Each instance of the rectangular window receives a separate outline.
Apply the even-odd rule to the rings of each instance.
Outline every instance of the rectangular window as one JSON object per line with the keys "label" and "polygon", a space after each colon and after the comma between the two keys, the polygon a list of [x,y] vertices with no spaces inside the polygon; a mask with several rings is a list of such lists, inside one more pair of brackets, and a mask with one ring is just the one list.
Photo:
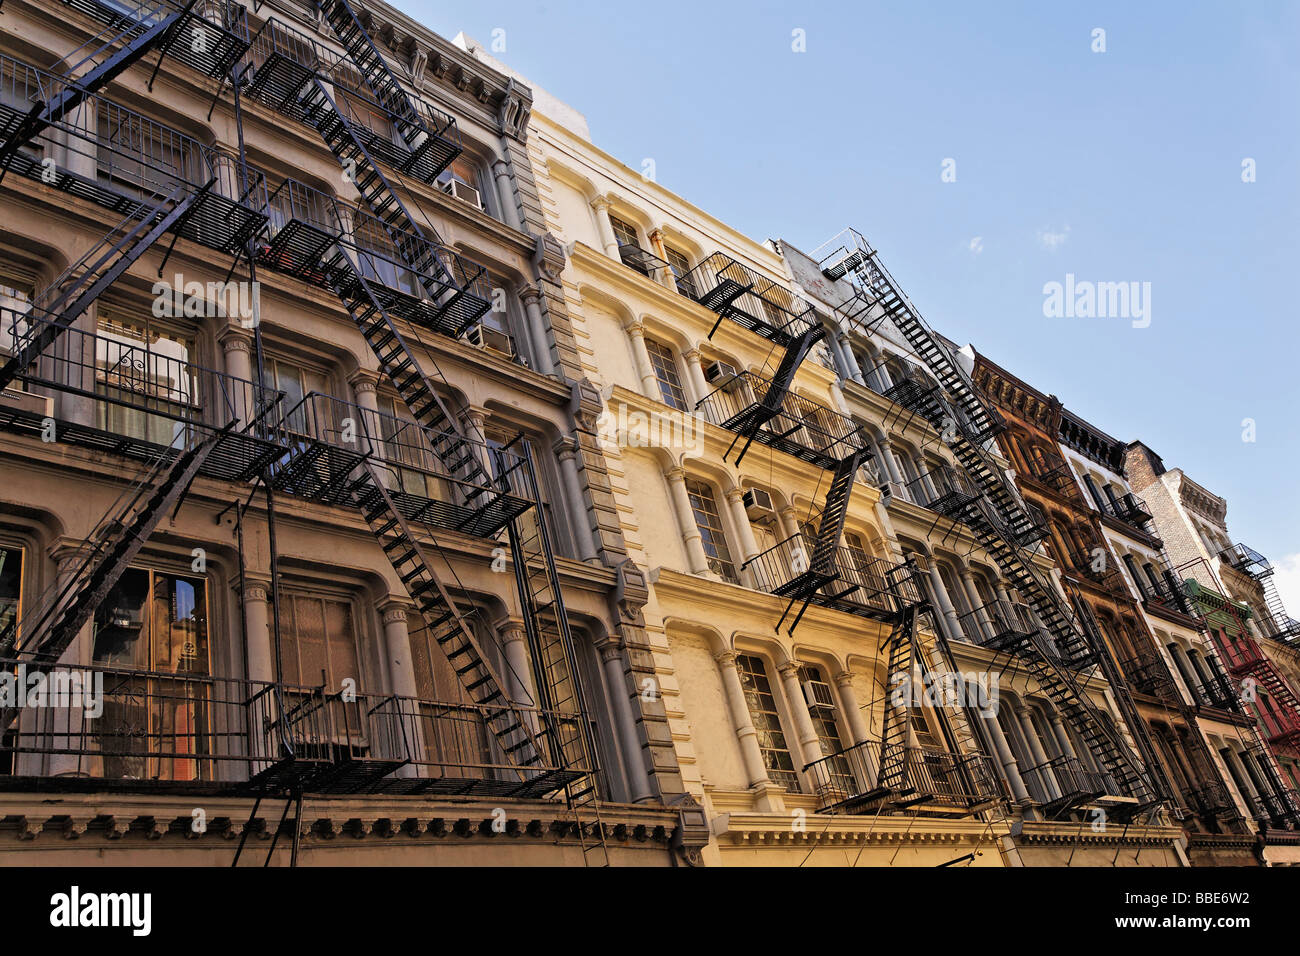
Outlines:
{"label": "rectangular window", "polygon": [[6,633],[17,621],[20,615],[23,562],[24,553],[21,548],[0,547],[0,634]]}
{"label": "rectangular window", "polygon": [[691,298],[698,298],[699,293],[692,280],[687,277],[691,270],[689,258],[682,252],[670,246],[665,245],[664,249],[669,267],[674,277],[678,291]]}
{"label": "rectangular window", "polygon": [[423,618],[418,613],[408,613],[408,630],[423,733],[424,759],[435,765],[442,764],[461,768],[457,773],[472,777],[486,777],[487,769],[473,770],[492,763],[490,743],[483,712],[474,705],[442,648],[432,638]]}
{"label": "rectangular window", "polygon": [[688,404],[673,354],[668,347],[653,339],[645,338],[645,344],[655,376],[659,384],[663,403],[681,411],[688,411]]}
{"label": "rectangular window", "polygon": [[701,535],[703,548],[709,560],[710,569],[730,583],[739,583],[713,492],[707,484],[697,480],[687,480],[686,485],[697,527]]}
{"label": "rectangular window", "polygon": [[639,242],[636,228],[629,223],[611,214],[609,218],[616,239],[620,245],[631,245],[639,248]]}
{"label": "rectangular window", "polygon": [[128,568],[97,610],[93,622],[93,663],[119,669],[106,677],[103,715],[95,721],[93,734],[102,755],[104,776],[125,779],[211,780],[212,741],[209,713],[209,622],[206,580],[140,568]]}
{"label": "rectangular window", "polygon": [[151,322],[125,321],[104,313],[98,322],[95,363],[95,391],[101,400],[97,404],[97,426],[117,434],[168,446],[178,439],[186,422],[201,418],[196,370],[193,364],[193,342],[191,338],[160,329]]}
{"label": "rectangular window", "polygon": [[798,777],[782,730],[774,696],[762,660],[752,655],[738,655],[736,664],[752,721],[755,727],[758,742],[768,774],[772,781],[790,792],[800,792]]}
{"label": "rectangular window", "polygon": [[[844,746],[835,719],[835,711],[819,706],[810,706],[809,711],[813,726],[817,733],[822,755],[831,758],[827,763],[829,783],[836,791],[849,795],[858,792],[848,760],[842,753]],[[801,665],[800,670],[800,682],[809,681],[825,682],[820,669],[810,665]]]}

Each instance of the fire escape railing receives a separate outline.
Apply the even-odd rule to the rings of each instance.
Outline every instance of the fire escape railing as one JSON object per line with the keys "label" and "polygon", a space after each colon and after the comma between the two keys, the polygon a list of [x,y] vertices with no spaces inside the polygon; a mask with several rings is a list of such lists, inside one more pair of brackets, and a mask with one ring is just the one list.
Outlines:
{"label": "fire escape railing", "polygon": [[311,80],[319,78],[335,90],[335,103],[352,125],[365,136],[365,147],[390,167],[425,183],[432,185],[464,147],[455,119],[407,89],[406,94],[412,106],[380,103],[349,56],[272,17],[252,36],[247,56],[246,95],[300,122],[309,122],[299,96]]}
{"label": "fire escape railing", "polygon": [[679,291],[717,313],[719,317],[713,328],[714,332],[723,318],[727,318],[784,348],[817,324],[813,307],[790,291],[723,253],[715,251],[677,282]]}
{"label": "fire escape railing", "polygon": [[[858,615],[883,619],[899,612],[910,594],[914,604],[922,599],[910,577],[899,587],[897,569],[903,567],[885,559],[867,556],[844,546],[835,549],[828,565],[823,569],[826,580],[811,599],[812,603]],[[801,579],[809,570],[814,544],[801,533],[781,541],[743,563],[740,569],[742,575],[748,572],[753,588],[786,598],[803,586]]]}
{"label": "fire escape railing", "polygon": [[214,79],[222,79],[249,48],[249,34],[246,8],[232,0],[118,0],[62,0],[68,5],[115,29],[135,23],[143,27],[178,13],[183,13],[171,39],[162,49],[165,55]]}
{"label": "fire escape railing", "polygon": [[752,439],[829,470],[850,455],[867,447],[861,428],[851,419],[821,403],[788,391],[784,391],[774,409],[766,403],[773,381],[752,372],[741,372],[697,402],[696,412],[709,423]]}
{"label": "fire escape railing", "polygon": [[901,781],[887,788],[876,788],[882,757],[882,744],[878,741],[864,741],[806,764],[803,769],[816,797],[818,812],[873,813],[884,807],[897,806],[965,812],[1003,798],[1000,778],[991,759],[985,754],[954,754],[937,748],[910,746],[903,748]]}
{"label": "fire escape railing", "polygon": [[1150,523],[1153,519],[1151,514],[1144,501],[1131,492],[1116,497],[1114,500],[1103,499],[1103,513],[1146,534]]}
{"label": "fire escape railing", "polygon": [[1238,543],[1219,553],[1220,560],[1242,573],[1254,579],[1260,588],[1265,605],[1256,616],[1268,637],[1285,642],[1300,642],[1300,622],[1288,614],[1277,588],[1272,564],[1262,555],[1243,544]]}

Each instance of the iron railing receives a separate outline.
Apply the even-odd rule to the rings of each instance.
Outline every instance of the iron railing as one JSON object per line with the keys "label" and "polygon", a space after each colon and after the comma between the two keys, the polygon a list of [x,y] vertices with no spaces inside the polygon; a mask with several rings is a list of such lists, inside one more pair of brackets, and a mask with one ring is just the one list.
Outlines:
{"label": "iron railing", "polygon": [[[265,224],[265,184],[254,176],[245,190],[236,157],[98,95],[86,95],[82,106],[51,123],[28,144],[8,156],[6,167],[18,174],[84,198],[121,214],[147,203],[160,201],[178,191],[199,196],[190,212],[178,223],[179,235],[224,253],[238,252]],[[0,130],[8,129],[36,103],[47,101],[70,87],[64,77],[0,54]],[[47,169],[47,158],[56,164]]]}
{"label": "iron railing", "polygon": [[903,749],[902,790],[893,794],[876,789],[882,748],[880,741],[864,741],[809,763],[803,770],[816,796],[818,812],[875,812],[878,803],[894,797],[923,809],[951,809],[966,810],[1002,797],[1000,779],[990,758],[983,754],[954,754],[935,748],[910,746]]}
{"label": "iron railing", "polygon": [[854,452],[867,447],[861,427],[851,419],[825,405],[789,391],[783,393],[774,412],[765,401],[771,387],[771,381],[753,372],[746,371],[737,374],[696,403],[696,412],[713,425],[742,434],[753,433],[754,440],[825,468],[830,469]]}
{"label": "iron railing", "polygon": [[755,589],[782,596],[788,596],[800,587],[804,575],[811,570],[830,578],[811,598],[813,603],[859,614],[886,616],[921,601],[922,597],[912,576],[898,574],[899,565],[843,546],[835,547],[830,561],[822,568],[809,568],[814,543],[797,533],[749,559],[741,567],[742,573],[748,570]]}
{"label": "iron railing", "polygon": [[999,598],[987,602],[963,614],[958,617],[962,633],[974,643],[1001,651],[1013,652],[1032,641],[1041,629],[1032,609],[1026,605],[1015,603]]}
{"label": "iron railing", "polygon": [[[537,796],[547,795],[587,769],[568,755],[564,767],[552,762],[541,749],[542,760],[525,770],[511,764],[491,732],[489,722],[509,710],[518,723],[543,736],[573,723],[575,716],[506,704],[486,706],[389,695],[350,694],[279,683],[204,675],[199,660],[183,658],[175,671],[151,670],[105,664],[82,666],[61,663],[47,668],[46,688],[84,686],[90,692],[21,706],[0,735],[0,789],[25,786],[32,778],[89,779],[111,790],[116,782],[147,783],[158,788],[204,785],[233,789],[292,776],[310,792],[386,791]],[[18,677],[30,665],[5,658],[0,667]]]}
{"label": "iron railing", "polygon": [[719,318],[729,318],[746,328],[785,346],[812,328],[816,323],[814,308],[794,293],[723,253],[715,251],[678,281],[678,290],[719,314]]}
{"label": "iron railing", "polygon": [[649,278],[654,278],[659,271],[668,268],[668,263],[634,243],[619,243],[618,248],[619,256],[624,265]]}
{"label": "iron railing", "polygon": [[347,55],[272,17],[252,36],[247,57],[247,93],[251,97],[301,122],[307,119],[299,96],[306,85],[318,79],[329,86],[338,109],[365,138],[365,147],[390,166],[431,185],[464,146],[454,117],[436,108],[410,89],[403,89],[413,113],[379,101]]}
{"label": "iron railing", "polygon": [[1144,533],[1153,518],[1143,500],[1131,492],[1127,492],[1113,500],[1103,500],[1103,513],[1108,515]]}
{"label": "iron railing", "polygon": [[1088,769],[1076,756],[1061,755],[1020,772],[1031,799],[1041,806],[1050,808],[1077,804],[1105,795],[1119,796],[1118,789],[1110,775]]}
{"label": "iron railing", "polygon": [[[224,78],[249,47],[249,35],[246,8],[232,0],[197,0],[183,16],[169,42],[163,49],[164,54],[213,78]],[[186,9],[188,0],[63,0],[66,4],[89,15],[114,30],[120,30],[134,23],[143,29]]]}

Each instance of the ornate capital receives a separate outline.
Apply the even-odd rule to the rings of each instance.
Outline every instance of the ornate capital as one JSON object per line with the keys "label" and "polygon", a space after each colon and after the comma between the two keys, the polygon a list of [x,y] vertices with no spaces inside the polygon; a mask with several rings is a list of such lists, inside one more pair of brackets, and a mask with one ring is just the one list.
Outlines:
{"label": "ornate capital", "polygon": [[594,198],[590,204],[593,209],[598,212],[603,212],[608,211],[610,204],[609,199],[605,196],[601,195]]}
{"label": "ornate capital", "polygon": [[674,465],[664,470],[665,478],[671,482],[684,481],[686,472],[681,466]]}
{"label": "ornate capital", "polygon": [[777,670],[783,677],[788,679],[793,678],[797,679],[800,665],[797,661],[789,660],[777,666]]}
{"label": "ornate capital", "polygon": [[401,605],[390,605],[383,611],[382,618],[384,625],[399,623],[406,623],[409,608]]}
{"label": "ornate capital", "polygon": [[233,326],[229,326],[218,333],[218,339],[225,353],[238,352],[251,353],[253,340],[248,332]]}
{"label": "ornate capital", "polygon": [[728,649],[714,655],[714,659],[717,664],[723,667],[735,667],[737,655],[733,650]]}

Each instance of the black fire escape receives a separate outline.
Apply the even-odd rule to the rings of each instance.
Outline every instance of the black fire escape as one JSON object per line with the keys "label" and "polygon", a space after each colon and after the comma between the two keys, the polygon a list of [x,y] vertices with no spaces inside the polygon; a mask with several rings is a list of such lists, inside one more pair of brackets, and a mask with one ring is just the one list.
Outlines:
{"label": "black fire escape", "polygon": [[[596,801],[596,750],[529,447],[521,439],[497,448],[468,433],[438,395],[436,365],[411,353],[403,330],[422,328],[457,336],[490,308],[484,270],[443,246],[429,226],[417,224],[383,172],[431,183],[461,149],[454,122],[401,88],[346,0],[320,4],[346,56],[270,20],[250,42],[240,6],[223,0],[168,0],[124,14],[114,2],[66,0],[107,24],[89,71],[77,81],[0,57],[3,102],[27,107],[0,106],[0,167],[108,208],[125,218],[81,260],[37,295],[29,308],[2,317],[12,356],[0,373],[0,386],[18,381],[32,396],[82,395],[103,407],[95,424],[58,420],[58,440],[139,461],[145,471],[76,555],[75,570],[0,634],[0,654],[14,666],[50,670],[119,579],[161,518],[180,507],[191,482],[201,476],[244,485],[261,480],[283,493],[360,510],[472,702],[455,706],[401,698],[345,700],[328,689],[211,681],[202,691],[216,723],[244,725],[248,746],[238,757],[207,752],[187,756],[213,782],[224,780],[222,759],[242,759],[249,771],[236,786],[260,789],[482,793],[534,797],[563,792],[576,810]],[[363,334],[414,420],[401,420],[312,392],[292,408],[263,382],[245,382],[111,333],[87,333],[73,324],[106,288],[167,235],[250,260],[334,292]],[[366,204],[351,208],[290,181],[268,193],[264,176],[249,177],[244,159],[206,147],[96,94],[106,83],[151,53],[171,57],[248,95],[318,129]],[[532,708],[513,701],[454,591],[458,585],[436,537],[449,531],[507,540],[538,686]],[[47,408],[33,401],[0,411],[0,428],[38,436],[48,427]],[[172,440],[123,436],[112,428],[113,407],[141,414]],[[5,713],[6,752],[40,748],[32,729]],[[488,730],[492,753],[460,754],[465,723]],[[380,135],[355,119],[361,105],[386,117],[397,135]],[[99,168],[97,178],[53,163],[54,146]],[[68,725],[60,736],[74,754],[86,754],[88,731]],[[162,142],[179,159],[161,163],[149,145]],[[133,688],[138,679],[99,669]],[[584,844],[593,831],[578,820]]]}
{"label": "black fire escape", "polygon": [[[1021,658],[1043,691],[1086,743],[1106,773],[1132,802],[1124,813],[1130,816],[1157,807],[1167,796],[1152,750],[1142,744],[1141,724],[1132,730],[1144,755],[1135,754],[1113,721],[1092,701],[1065,660],[1098,659],[1109,677],[1118,677],[1118,668],[1033,558],[1031,548],[1042,532],[986,445],[1002,426],[999,417],[979,400],[969,374],[944,341],[930,329],[862,236],[851,229],[825,246],[820,262],[827,279],[847,279],[855,289],[845,314],[860,327],[871,329],[888,320],[900,331],[916,355],[935,377],[940,389],[918,388],[895,399],[923,417],[947,442],[979,495],[952,497],[951,516],[965,523],[1013,586],[1027,599],[1039,626],[1006,634],[1007,651]],[[1120,702],[1127,720],[1129,715],[1131,700]],[[1127,697],[1122,679],[1115,696]]]}

